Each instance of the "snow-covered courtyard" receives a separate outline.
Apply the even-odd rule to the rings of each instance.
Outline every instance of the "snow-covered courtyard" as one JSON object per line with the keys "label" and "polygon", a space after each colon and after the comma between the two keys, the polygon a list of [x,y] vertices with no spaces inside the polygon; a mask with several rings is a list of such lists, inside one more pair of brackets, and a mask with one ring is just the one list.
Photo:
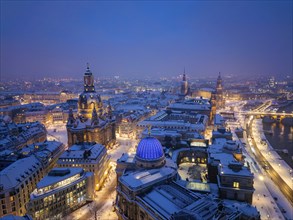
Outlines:
{"label": "snow-covered courtyard", "polygon": [[67,146],[68,139],[67,134],[66,125],[65,123],[61,123],[59,124],[53,124],[49,125],[46,127],[47,131],[47,139],[50,140],[55,140],[61,142],[66,146]]}
{"label": "snow-covered courtyard", "polygon": [[189,163],[181,163],[179,166],[178,172],[182,180],[193,181],[202,182],[206,182],[206,177],[207,169],[206,165],[201,164]]}

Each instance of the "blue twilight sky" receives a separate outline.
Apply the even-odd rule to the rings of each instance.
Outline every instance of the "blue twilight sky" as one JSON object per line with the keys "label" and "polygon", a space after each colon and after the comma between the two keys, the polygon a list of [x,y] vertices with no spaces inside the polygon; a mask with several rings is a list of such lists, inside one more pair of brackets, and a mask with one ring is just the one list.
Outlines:
{"label": "blue twilight sky", "polygon": [[183,71],[184,66],[190,77],[216,76],[219,71],[225,74],[245,75],[266,74],[270,75],[285,74],[292,74],[292,1],[160,1],[145,1],[141,2],[133,1],[13,1],[1,0],[1,80],[20,78],[33,78],[70,76],[74,78],[80,78],[86,68],[86,62],[90,63],[91,68],[95,75],[105,76],[109,75],[118,75],[126,77],[144,77],[175,76]]}

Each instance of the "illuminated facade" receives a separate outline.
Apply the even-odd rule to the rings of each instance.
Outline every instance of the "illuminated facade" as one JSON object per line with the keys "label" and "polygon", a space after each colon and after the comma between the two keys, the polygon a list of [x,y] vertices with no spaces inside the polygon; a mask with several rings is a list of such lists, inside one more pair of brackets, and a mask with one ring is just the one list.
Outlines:
{"label": "illuminated facade", "polygon": [[70,92],[66,91],[61,91],[63,92],[39,92],[29,93],[25,93],[23,97],[24,101],[24,103],[29,103],[40,102],[47,105],[60,103],[65,102],[69,99],[75,98],[76,96],[76,95]]}
{"label": "illuminated facade", "polygon": [[85,143],[78,145],[73,145],[60,156],[57,162],[58,167],[68,168],[73,167],[78,167],[82,168],[87,172],[94,172],[94,185],[95,183],[94,189],[97,190],[101,189],[102,184],[106,178],[109,170],[110,169],[109,162],[110,157],[107,153],[107,149],[103,145],[91,143]]}
{"label": "illuminated facade", "polygon": [[106,112],[103,109],[103,105],[99,94],[96,93],[94,85],[94,79],[92,73],[88,66],[84,76],[84,92],[79,95],[78,106],[78,116],[74,118],[72,111],[69,114],[67,124],[68,146],[78,143],[87,142],[94,142],[99,143],[104,145],[108,148],[114,144],[116,140],[115,131],[115,120],[112,116],[112,112],[108,107]]}
{"label": "illuminated facade", "polygon": [[123,117],[121,121],[118,126],[118,133],[120,137],[132,138],[135,137],[136,133],[136,125],[137,121],[133,121],[130,117]]}
{"label": "illuminated facade", "polygon": [[[143,130],[151,125],[152,128],[157,128],[169,130],[174,130],[183,135],[183,136],[187,136],[188,133],[193,133],[197,132],[198,134],[202,134],[205,130],[208,123],[208,116],[205,114],[195,113],[189,109],[196,108],[195,104],[191,101],[188,105],[187,102],[181,103],[174,103],[166,108],[168,110],[160,111],[155,115],[150,117],[145,120],[138,123],[136,128]],[[209,102],[207,108],[201,107],[210,113]],[[191,111],[185,112],[187,108]],[[203,110],[203,113],[207,112]]]}
{"label": "illuminated facade", "polygon": [[28,212],[35,220],[56,219],[63,219],[64,216],[72,212],[80,207],[93,198],[93,172],[86,172],[80,168],[55,168],[50,171],[48,175],[42,179],[38,184],[37,182],[37,188],[31,193],[30,197],[30,201],[28,205]]}
{"label": "illuminated facade", "polygon": [[23,216],[26,212],[26,205],[29,201],[30,197],[30,193],[35,189],[37,182],[43,178],[43,167],[40,161],[34,156],[31,156],[26,158],[18,160],[0,172],[0,200],[1,204],[0,209],[0,217],[10,214],[14,215]]}
{"label": "illuminated facade", "polygon": [[209,153],[208,160],[208,173],[209,179],[211,183],[217,183],[219,190],[219,197],[223,199],[228,199],[240,201],[245,202],[252,204],[253,194],[255,190],[253,186],[254,182],[254,174],[251,172],[249,163],[245,163],[244,157],[241,149],[238,144],[234,141],[224,137],[222,137],[213,139],[213,144],[209,146],[208,153]]}
{"label": "illuminated facade", "polygon": [[42,163],[44,168],[44,172],[47,173],[55,166],[58,159],[63,152],[65,148],[64,144],[60,142],[54,141],[46,141],[44,142],[38,142],[31,145],[29,145],[21,149],[19,152],[22,156],[22,157],[26,156],[35,155]]}
{"label": "illuminated facade", "polygon": [[229,199],[248,202],[248,203],[252,204],[253,196],[253,194],[255,190],[253,186],[254,180],[253,182],[254,176],[252,172],[248,169],[250,168],[245,167],[240,163],[236,161],[235,162],[231,162],[226,166],[222,165],[218,166],[219,171],[218,172],[218,185],[219,189],[220,197],[224,199]]}

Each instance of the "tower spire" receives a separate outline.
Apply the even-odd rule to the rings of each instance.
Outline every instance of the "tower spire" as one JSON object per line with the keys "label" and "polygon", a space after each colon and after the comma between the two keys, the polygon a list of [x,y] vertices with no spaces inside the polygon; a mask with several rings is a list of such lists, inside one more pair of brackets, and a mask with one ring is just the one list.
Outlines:
{"label": "tower spire", "polygon": [[93,92],[95,91],[94,84],[94,78],[92,72],[91,72],[89,67],[89,63],[85,64],[87,65],[86,72],[84,74],[84,92]]}
{"label": "tower spire", "polygon": [[151,134],[151,127],[152,127],[150,123],[148,126],[148,135],[150,138]]}
{"label": "tower spire", "polygon": [[183,79],[181,80],[186,81],[185,66],[184,68]]}

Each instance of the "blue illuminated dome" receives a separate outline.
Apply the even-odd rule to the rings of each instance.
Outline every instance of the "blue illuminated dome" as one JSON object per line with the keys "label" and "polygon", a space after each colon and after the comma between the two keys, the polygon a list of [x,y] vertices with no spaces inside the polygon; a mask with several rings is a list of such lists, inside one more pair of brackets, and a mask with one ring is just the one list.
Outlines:
{"label": "blue illuminated dome", "polygon": [[143,167],[155,167],[163,165],[165,162],[165,158],[163,148],[161,144],[156,138],[150,137],[146,137],[140,141],[137,147],[136,154],[136,162],[138,166]]}

